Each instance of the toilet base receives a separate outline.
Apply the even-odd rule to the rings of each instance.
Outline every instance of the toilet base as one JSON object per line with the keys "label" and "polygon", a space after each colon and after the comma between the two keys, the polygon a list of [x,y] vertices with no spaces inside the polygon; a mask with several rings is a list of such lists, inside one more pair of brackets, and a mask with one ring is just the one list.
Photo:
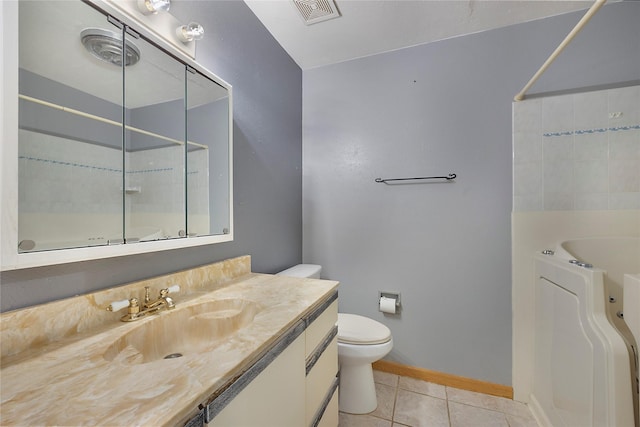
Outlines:
{"label": "toilet base", "polygon": [[367,363],[354,365],[345,364],[340,367],[339,407],[340,411],[353,414],[365,414],[374,411],[377,407],[377,400],[373,375],[372,365]]}

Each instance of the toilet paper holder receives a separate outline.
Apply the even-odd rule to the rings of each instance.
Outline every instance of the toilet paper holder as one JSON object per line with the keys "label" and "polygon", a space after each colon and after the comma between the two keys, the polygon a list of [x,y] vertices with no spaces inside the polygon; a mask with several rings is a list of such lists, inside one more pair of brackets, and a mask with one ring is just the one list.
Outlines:
{"label": "toilet paper holder", "polygon": [[382,297],[390,298],[395,300],[395,313],[398,314],[400,310],[401,306],[401,295],[399,292],[379,291],[378,294],[378,310],[382,312],[383,311],[380,307],[380,301]]}

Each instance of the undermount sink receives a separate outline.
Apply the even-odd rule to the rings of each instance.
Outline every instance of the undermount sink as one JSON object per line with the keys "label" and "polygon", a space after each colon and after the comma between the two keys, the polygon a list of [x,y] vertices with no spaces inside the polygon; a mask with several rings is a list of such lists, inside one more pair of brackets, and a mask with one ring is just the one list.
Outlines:
{"label": "undermount sink", "polygon": [[149,320],[143,321],[139,326],[122,336],[110,345],[104,354],[105,360],[127,364],[140,364],[152,362],[164,359],[173,359],[192,354],[196,354],[211,349],[223,339],[252,323],[255,316],[260,310],[260,306],[253,301],[241,299],[220,299],[201,303],[185,307],[178,307],[171,311],[163,312]]}

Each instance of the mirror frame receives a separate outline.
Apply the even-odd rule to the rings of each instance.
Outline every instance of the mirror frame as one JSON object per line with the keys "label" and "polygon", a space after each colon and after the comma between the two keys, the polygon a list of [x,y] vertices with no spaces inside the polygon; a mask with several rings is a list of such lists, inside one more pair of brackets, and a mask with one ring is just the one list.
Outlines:
{"label": "mirror frame", "polygon": [[0,1],[0,23],[2,21],[3,47],[0,51],[0,94],[2,109],[0,116],[0,133],[2,140],[0,144],[0,201],[0,271],[4,271],[43,266],[147,253],[226,242],[234,240],[233,201],[233,103],[232,86],[193,60],[193,56],[195,41],[183,46],[172,33],[176,27],[175,18],[168,14],[146,16],[135,12],[135,0],[132,6],[122,0],[118,3],[112,0],[81,0],[128,25],[189,66],[196,69],[228,90],[229,98],[229,157],[228,161],[229,187],[229,234],[191,237],[105,246],[101,246],[22,253],[18,252],[18,50],[18,0]]}

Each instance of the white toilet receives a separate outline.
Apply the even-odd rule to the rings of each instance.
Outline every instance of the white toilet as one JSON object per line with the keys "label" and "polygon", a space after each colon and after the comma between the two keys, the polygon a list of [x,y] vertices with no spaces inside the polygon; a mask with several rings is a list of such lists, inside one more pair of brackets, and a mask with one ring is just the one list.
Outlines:
{"label": "white toilet", "polygon": [[[393,342],[390,330],[384,325],[376,321],[363,316],[352,314],[338,313],[338,357],[340,372],[339,411],[355,414],[364,414],[374,411],[377,406],[377,400],[373,378],[372,363],[380,359],[389,353],[393,346]],[[276,274],[293,277],[320,278],[321,266],[312,264],[300,264]]]}

